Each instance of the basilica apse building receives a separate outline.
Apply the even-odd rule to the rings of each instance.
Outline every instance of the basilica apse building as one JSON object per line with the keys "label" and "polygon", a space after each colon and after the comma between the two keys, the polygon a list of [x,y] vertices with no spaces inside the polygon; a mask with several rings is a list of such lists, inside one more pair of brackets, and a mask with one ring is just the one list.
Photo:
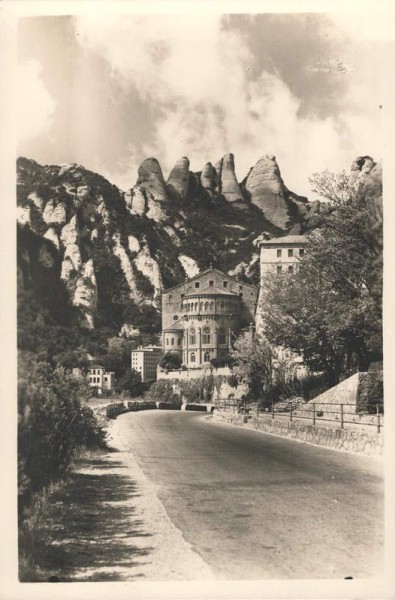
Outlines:
{"label": "basilica apse building", "polygon": [[253,327],[258,294],[258,289],[212,267],[176,286],[162,292],[162,345],[164,353],[170,352],[177,353],[187,368],[197,368],[208,363],[215,358],[224,358],[229,355],[233,341],[243,330]]}

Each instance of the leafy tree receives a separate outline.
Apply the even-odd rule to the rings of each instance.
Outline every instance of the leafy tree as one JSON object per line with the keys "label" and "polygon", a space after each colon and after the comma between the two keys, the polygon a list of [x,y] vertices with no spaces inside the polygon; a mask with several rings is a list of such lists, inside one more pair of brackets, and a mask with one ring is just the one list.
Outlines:
{"label": "leafy tree", "polygon": [[253,339],[250,334],[243,334],[236,340],[233,355],[235,362],[233,370],[235,374],[241,380],[248,384],[250,397],[257,399],[268,399],[272,383],[272,351],[269,343],[261,336],[257,334]]}
{"label": "leafy tree", "polygon": [[130,392],[131,396],[140,396],[144,388],[144,387],[141,381],[141,374],[131,368],[127,368],[124,374],[118,381],[116,387],[116,392],[119,393],[123,391],[127,391]]}
{"label": "leafy tree", "polygon": [[60,366],[70,370],[77,367],[83,369],[87,369],[90,363],[87,357],[87,352],[83,349],[80,348],[76,350],[69,350],[62,352],[54,357],[54,361]]}
{"label": "leafy tree", "polygon": [[169,370],[175,370],[180,369],[182,364],[182,360],[179,354],[169,352],[165,354],[164,354],[159,363],[159,365],[162,369]]}
{"label": "leafy tree", "polygon": [[302,260],[297,274],[267,277],[263,297],[265,334],[271,343],[287,347],[302,356],[305,362],[312,371],[326,373],[332,385],[338,382],[341,375],[356,366],[361,370],[367,370],[369,363],[382,355],[382,225],[377,207],[377,197],[372,200],[372,196],[364,186],[351,186],[345,174],[333,175],[325,172],[312,178],[314,190],[331,201],[334,208],[321,227],[310,236],[310,244],[306,257]]}

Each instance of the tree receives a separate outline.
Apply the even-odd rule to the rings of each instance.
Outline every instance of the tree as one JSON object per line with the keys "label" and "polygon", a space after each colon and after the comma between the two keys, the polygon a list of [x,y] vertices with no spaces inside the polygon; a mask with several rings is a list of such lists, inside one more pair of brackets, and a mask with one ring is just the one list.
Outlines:
{"label": "tree", "polygon": [[131,396],[136,396],[141,395],[143,389],[143,385],[141,381],[141,374],[131,368],[127,368],[123,376],[119,380],[116,386],[116,392],[126,391],[130,392]]}
{"label": "tree", "polygon": [[272,383],[272,351],[270,345],[265,338],[257,334],[253,339],[250,334],[243,334],[235,341],[235,349],[232,354],[235,361],[235,365],[233,369],[238,378],[248,384],[250,397],[263,400],[268,399]]}
{"label": "tree", "polygon": [[164,354],[159,363],[159,365],[162,369],[167,370],[175,370],[180,369],[180,368],[182,364],[182,360],[179,354],[169,352],[165,354]]}
{"label": "tree", "polygon": [[332,202],[334,208],[322,226],[311,235],[308,251],[296,275],[273,276],[268,278],[262,298],[265,307],[263,315],[265,335],[272,344],[284,346],[301,355],[311,370],[328,373],[330,384],[337,383],[342,373],[346,373],[354,364],[361,370],[367,370],[370,361],[382,355],[382,225],[377,208],[377,198],[372,199],[369,189],[363,186],[351,186],[345,175],[333,175],[325,172],[312,177],[313,188]]}
{"label": "tree", "polygon": [[54,356],[54,362],[60,366],[70,370],[77,367],[83,369],[87,369],[90,363],[87,356],[87,352],[83,348],[79,348],[75,350],[67,350],[59,354]]}

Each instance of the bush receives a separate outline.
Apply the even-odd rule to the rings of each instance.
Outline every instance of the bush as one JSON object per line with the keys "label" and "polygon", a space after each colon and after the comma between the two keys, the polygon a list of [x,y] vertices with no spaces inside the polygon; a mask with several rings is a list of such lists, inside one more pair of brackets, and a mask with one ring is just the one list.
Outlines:
{"label": "bush", "polygon": [[162,369],[169,370],[175,370],[180,369],[182,364],[182,360],[178,353],[167,352],[161,359],[159,363],[159,365]]}
{"label": "bush", "polygon": [[180,381],[178,385],[179,387],[182,398],[189,402],[197,403],[202,402],[206,402],[211,400],[214,387],[214,377],[210,374],[209,376],[205,376],[194,379],[184,381]]}
{"label": "bush", "polygon": [[166,402],[176,402],[181,403],[181,399],[179,394],[174,391],[174,383],[170,381],[163,380],[159,380],[152,385],[150,389],[150,393],[155,400]]}
{"label": "bush", "polygon": [[214,358],[210,360],[211,365],[215,368],[219,368],[228,366],[231,367],[235,362],[233,358],[234,357],[228,356],[224,357]]}
{"label": "bush", "polygon": [[21,367],[19,375],[18,406],[18,489],[21,505],[26,503],[34,492],[61,478],[67,471],[78,449],[82,447],[99,447],[105,445],[105,433],[99,425],[91,409],[81,403],[89,397],[89,389],[86,383],[75,379],[63,368],[52,368],[48,363],[33,363]]}

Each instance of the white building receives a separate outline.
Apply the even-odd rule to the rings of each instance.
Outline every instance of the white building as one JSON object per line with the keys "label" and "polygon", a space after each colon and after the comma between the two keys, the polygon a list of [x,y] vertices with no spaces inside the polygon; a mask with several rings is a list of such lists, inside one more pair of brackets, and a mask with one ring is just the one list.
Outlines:
{"label": "white building", "polygon": [[109,391],[113,389],[114,381],[114,372],[110,372],[106,371],[104,367],[96,364],[92,364],[88,370],[87,378],[89,386],[97,391],[100,396],[105,391]]}
{"label": "white building", "polygon": [[141,374],[141,380],[143,383],[156,380],[157,374],[157,367],[163,354],[162,347],[152,346],[148,347],[139,347],[131,352],[131,368]]}
{"label": "white building", "polygon": [[303,235],[290,235],[268,240],[264,240],[259,243],[260,251],[260,270],[261,286],[264,285],[265,276],[269,273],[275,273],[279,274],[284,273],[294,273],[300,260],[305,254],[305,250],[309,243],[308,238]]}

